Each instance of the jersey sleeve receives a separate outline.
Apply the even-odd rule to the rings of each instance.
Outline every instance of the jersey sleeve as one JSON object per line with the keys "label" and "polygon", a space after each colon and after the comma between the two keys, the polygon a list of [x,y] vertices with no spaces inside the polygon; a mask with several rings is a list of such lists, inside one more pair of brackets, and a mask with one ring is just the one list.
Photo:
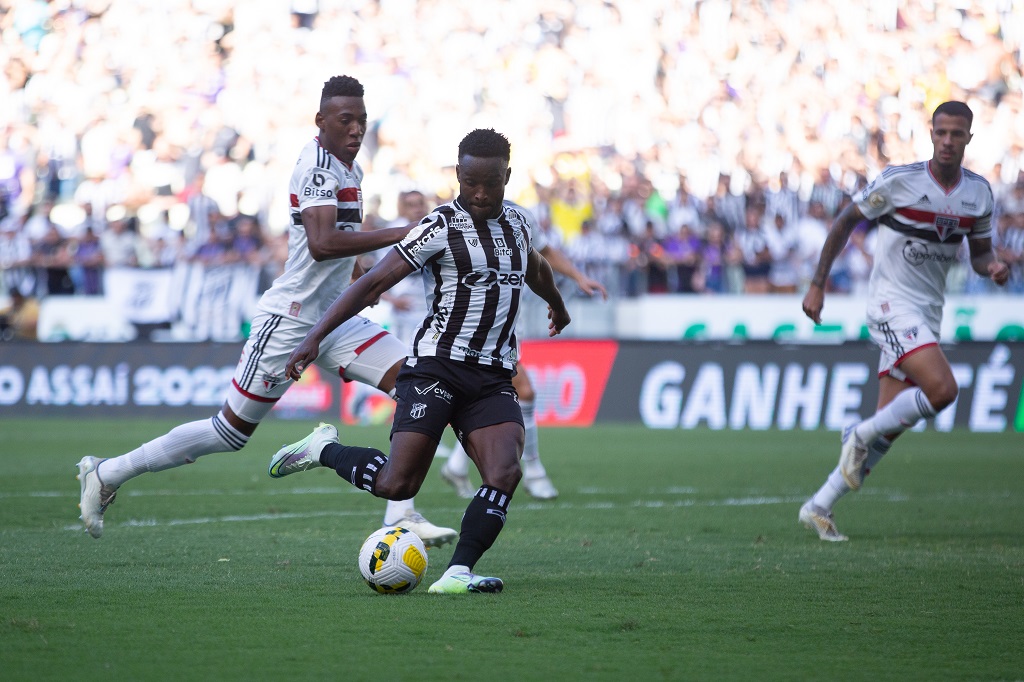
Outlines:
{"label": "jersey sleeve", "polygon": [[879,175],[869,184],[853,197],[853,201],[865,217],[872,220],[893,211],[895,207],[892,198],[894,189],[892,185],[894,176],[884,172]]}
{"label": "jersey sleeve", "polygon": [[[299,211],[316,206],[337,206],[339,192],[341,185],[337,174],[317,163],[302,159],[303,167],[297,178],[297,195]],[[330,164],[340,163],[335,159],[327,158]],[[325,153],[321,151],[320,155],[327,157]]]}
{"label": "jersey sleeve", "polygon": [[442,214],[435,212],[426,217],[398,244],[394,247],[402,258],[416,270],[421,269],[430,259],[443,252],[448,246],[448,222]]}

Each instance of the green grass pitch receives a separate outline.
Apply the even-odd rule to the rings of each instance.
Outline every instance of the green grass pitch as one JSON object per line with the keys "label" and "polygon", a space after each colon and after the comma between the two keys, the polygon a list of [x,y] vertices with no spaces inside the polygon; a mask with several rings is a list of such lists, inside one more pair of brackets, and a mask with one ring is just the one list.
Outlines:
{"label": "green grass pitch", "polygon": [[[797,523],[797,509],[837,462],[839,438],[834,432],[653,431],[632,425],[540,430],[543,458],[561,494],[555,502],[533,502],[522,490],[513,501],[505,530],[476,569],[506,581],[502,595],[438,596],[421,587],[406,596],[379,596],[362,583],[354,560],[361,542],[381,521],[383,502],[351,488],[331,471],[316,470],[274,481],[265,466],[279,444],[299,439],[315,424],[272,420],[262,425],[243,452],[209,456],[194,465],[138,478],[124,486],[107,514],[106,535],[95,541],[78,529],[76,463],[83,454],[117,455],[175,425],[170,421],[0,420],[0,680],[688,680],[1024,679],[1024,435],[909,432],[859,491],[836,506],[837,523],[850,543],[824,543]],[[436,523],[458,527],[464,505],[437,476],[438,460],[416,503]],[[343,428],[343,441],[385,447],[386,429]],[[451,546],[430,551],[426,584],[438,577],[452,554]]]}

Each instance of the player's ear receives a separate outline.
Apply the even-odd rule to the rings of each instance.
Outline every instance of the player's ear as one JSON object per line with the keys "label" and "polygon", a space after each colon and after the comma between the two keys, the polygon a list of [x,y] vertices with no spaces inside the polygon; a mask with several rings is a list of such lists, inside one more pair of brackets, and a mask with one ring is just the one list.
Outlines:
{"label": "player's ear", "polygon": [[323,129],[324,117],[322,111],[318,111],[315,115],[315,124],[318,129]]}
{"label": "player's ear", "polygon": [[509,182],[511,174],[511,169],[509,166],[506,170],[506,174],[504,182],[505,186]]}

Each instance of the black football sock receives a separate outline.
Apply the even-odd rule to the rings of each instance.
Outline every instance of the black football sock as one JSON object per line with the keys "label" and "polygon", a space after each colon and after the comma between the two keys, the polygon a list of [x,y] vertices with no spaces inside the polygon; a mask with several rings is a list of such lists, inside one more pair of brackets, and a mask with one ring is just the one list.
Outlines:
{"label": "black football sock", "polygon": [[448,566],[463,565],[472,569],[485,551],[491,547],[504,525],[511,496],[498,489],[483,484],[479,489],[467,507],[461,523],[460,537]]}
{"label": "black football sock", "polygon": [[374,492],[377,475],[388,458],[383,452],[374,448],[349,446],[329,442],[322,450],[320,456],[320,462],[322,466],[334,469],[339,476],[347,480],[355,487]]}

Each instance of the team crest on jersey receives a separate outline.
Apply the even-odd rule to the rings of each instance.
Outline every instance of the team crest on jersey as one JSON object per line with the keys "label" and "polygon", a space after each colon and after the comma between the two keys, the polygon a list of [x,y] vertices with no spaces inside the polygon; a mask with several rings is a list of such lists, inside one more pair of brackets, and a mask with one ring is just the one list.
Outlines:
{"label": "team crest on jersey", "polygon": [[269,393],[271,391],[277,386],[284,382],[284,378],[280,375],[268,373],[264,373],[262,380],[265,391]]}
{"label": "team crest on jersey", "polygon": [[421,403],[414,403],[411,408],[409,414],[412,419],[418,419],[422,418],[425,414],[426,409],[428,405]]}
{"label": "team crest on jersey", "polygon": [[522,232],[517,226],[513,226],[513,233],[515,241],[517,248],[521,251],[526,251],[526,247],[525,240],[524,236]]}
{"label": "team crest on jersey", "polygon": [[468,214],[463,212],[456,212],[449,220],[449,227],[458,231],[463,232],[473,228],[472,220]]}
{"label": "team crest on jersey", "polygon": [[868,204],[874,208],[878,208],[882,207],[885,203],[885,198],[879,192],[874,192],[869,195],[868,200]]}
{"label": "team crest on jersey", "polygon": [[935,219],[935,228],[941,240],[945,240],[949,236],[959,227],[960,220],[958,216],[942,215],[937,215]]}

